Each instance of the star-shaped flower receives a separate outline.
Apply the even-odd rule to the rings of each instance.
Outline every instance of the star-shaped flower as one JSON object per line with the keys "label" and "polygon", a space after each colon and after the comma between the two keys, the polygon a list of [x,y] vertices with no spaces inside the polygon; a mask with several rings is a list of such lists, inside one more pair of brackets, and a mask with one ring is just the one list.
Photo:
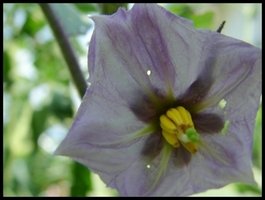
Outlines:
{"label": "star-shaped flower", "polygon": [[233,182],[239,182],[254,183],[251,165],[251,158],[254,121],[259,104],[261,93],[261,50],[245,42],[228,37],[216,32],[204,30],[196,30],[189,21],[174,15],[157,5],[136,4],[130,11],[120,9],[114,14],[110,16],[101,15],[93,17],[95,28],[90,44],[89,54],[90,86],[87,90],[70,131],[57,150],[57,154],[68,156],[85,165],[100,176],[103,181],[109,186],[117,189],[121,196],[184,196],[214,188],[218,188]]}

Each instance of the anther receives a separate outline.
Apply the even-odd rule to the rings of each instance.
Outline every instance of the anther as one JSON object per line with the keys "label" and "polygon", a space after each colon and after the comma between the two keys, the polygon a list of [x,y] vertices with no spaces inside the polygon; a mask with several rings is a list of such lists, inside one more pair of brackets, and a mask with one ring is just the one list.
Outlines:
{"label": "anther", "polygon": [[171,145],[175,148],[177,148],[182,144],[189,152],[193,153],[197,152],[197,143],[199,140],[199,135],[195,130],[191,115],[184,107],[180,106],[176,107],[178,108],[172,108],[167,111],[166,114],[160,116],[160,126],[162,130],[162,134],[165,140]]}

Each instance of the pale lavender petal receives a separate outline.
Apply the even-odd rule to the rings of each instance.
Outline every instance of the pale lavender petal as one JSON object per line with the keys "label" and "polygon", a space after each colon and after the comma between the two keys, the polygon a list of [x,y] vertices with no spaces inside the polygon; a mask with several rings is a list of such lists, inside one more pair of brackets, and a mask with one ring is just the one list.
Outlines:
{"label": "pale lavender petal", "polygon": [[233,182],[244,182],[250,184],[255,184],[252,171],[251,164],[247,150],[238,151],[238,147],[242,146],[242,141],[239,141],[238,138],[231,138],[218,135],[217,136],[209,135],[211,136],[203,137],[206,147],[201,147],[200,151],[194,155],[192,157],[188,162],[183,159],[183,153],[181,157],[178,153],[171,161],[165,175],[166,178],[162,179],[158,188],[149,195],[154,196],[185,196],[205,191],[206,190],[214,188],[219,188]]}
{"label": "pale lavender petal", "polygon": [[[238,164],[233,166],[236,171],[247,173],[243,180],[245,181],[249,180],[251,182],[253,178],[249,175],[252,174],[251,165],[251,156],[255,119],[259,104],[261,93],[261,50],[241,41],[220,35],[216,33],[209,33],[209,41],[215,48],[212,47],[213,51],[213,55],[216,55],[215,61],[213,65],[213,84],[205,98],[202,102],[205,106],[212,107],[218,107],[218,103],[223,99],[226,103],[225,107],[223,108],[224,118],[228,123],[228,128],[226,132],[225,138],[227,141],[219,145],[223,145],[223,149],[229,150],[227,155],[233,155]],[[214,137],[211,143],[216,144],[220,143],[220,142],[218,137]],[[232,147],[236,147],[233,151]],[[238,176],[237,178],[243,178]]]}
{"label": "pale lavender petal", "polygon": [[[149,137],[144,137],[140,140],[137,140],[125,145],[118,144],[127,136],[144,127],[143,122],[139,121],[129,108],[124,100],[119,96],[115,90],[111,91],[106,90],[101,84],[93,84],[87,91],[77,114],[76,119],[64,141],[60,145],[56,151],[56,154],[67,156],[85,165],[94,172],[100,175],[101,179],[110,187],[118,189],[121,195],[140,196],[146,193],[152,184],[153,176],[147,169],[148,159],[151,155],[150,150],[144,148],[145,144],[154,151],[158,146],[159,141],[155,140],[150,141]],[[159,155],[159,149],[154,152]],[[153,143],[155,146],[151,146]]]}
{"label": "pale lavender petal", "polygon": [[[202,68],[206,66],[213,72],[211,79],[213,80],[211,87],[200,101],[206,101],[206,111],[213,110],[222,110],[225,118],[229,123],[227,131],[224,135],[220,135],[221,125],[213,135],[208,135],[201,134],[204,147],[202,146],[197,154],[196,153],[184,168],[182,162],[171,164],[167,172],[166,179],[162,180],[158,189],[153,195],[186,195],[204,191],[211,188],[217,188],[222,187],[232,182],[243,182],[251,184],[255,183],[252,171],[251,158],[254,125],[256,113],[258,108],[261,92],[261,53],[259,49],[243,42],[214,33],[210,33],[209,43],[215,45],[204,51],[209,55],[205,55],[205,64]],[[224,109],[217,108],[220,100],[226,100],[226,105]],[[206,80],[209,80],[208,74],[206,72]],[[169,187],[166,186],[175,184],[175,186]],[[175,181],[179,178],[182,181]],[[200,121],[201,125],[205,122]],[[174,173],[169,173],[174,170]],[[192,95],[196,98],[198,96]],[[185,178],[181,179],[184,175]]]}
{"label": "pale lavender petal", "polygon": [[[98,77],[102,77],[103,73],[108,75],[103,77],[112,80],[116,80],[112,84],[123,96],[134,100],[134,92],[130,88],[135,88],[140,91],[144,89],[158,89],[165,94],[170,87],[174,86],[174,93],[177,96],[183,92],[192,80],[196,79],[196,69],[200,70],[196,66],[200,58],[200,53],[202,49],[202,43],[201,34],[196,32],[189,23],[182,18],[174,16],[158,5],[136,4],[131,10],[127,12],[120,8],[118,12],[111,16],[99,16],[93,17],[95,24],[94,38],[92,40],[92,47],[90,50],[90,57],[89,67],[91,67],[91,81],[97,81]],[[146,76],[148,69],[151,73],[150,76]]]}
{"label": "pale lavender petal", "polygon": [[[135,159],[139,156],[141,149],[136,142],[125,147],[118,147],[117,142],[121,141],[125,136],[135,132],[144,127],[144,124],[136,118],[127,105],[118,95],[115,90],[111,91],[106,90],[99,84],[94,84],[88,89],[79,109],[75,120],[67,136],[57,149],[56,153],[62,155],[66,155],[84,163],[90,168],[96,171],[96,172],[101,171],[108,174],[108,180],[122,169],[127,167],[131,160]],[[116,148],[112,148],[114,147],[116,142]]]}
{"label": "pale lavender petal", "polygon": [[237,182],[242,182],[250,184],[255,184],[255,183],[252,171],[251,158],[247,149],[243,147],[242,142],[244,140],[236,137],[228,137],[221,135],[210,135],[203,137],[205,143],[204,144],[207,148],[203,147],[198,155],[194,156],[191,162],[190,175],[191,178],[189,183],[192,188],[194,193],[201,192],[208,189],[215,188],[219,188],[224,186],[230,183]]}
{"label": "pale lavender petal", "polygon": [[[261,66],[260,59],[261,57],[260,50],[240,41],[229,38],[219,36],[213,33],[217,37],[213,37],[213,44],[218,44],[216,48],[218,50],[213,50],[213,54],[216,58],[211,58],[205,61],[212,64],[213,77],[209,77],[208,73],[205,74],[205,79],[214,81],[212,87],[198,101],[207,102],[206,106],[218,106],[219,101],[223,99],[227,102],[223,111],[225,115],[225,120],[229,122],[229,127],[225,137],[226,141],[220,140],[217,136],[213,138],[211,143],[215,146],[219,145],[222,147],[220,152],[226,152],[225,154],[220,153],[220,157],[227,159],[230,157],[232,165],[228,167],[213,164],[213,159],[209,160],[208,150],[204,152],[206,161],[202,162],[194,162],[199,165],[194,165],[194,169],[198,169],[198,177],[192,182],[196,183],[196,180],[202,180],[204,184],[199,184],[200,188],[195,189],[194,192],[199,192],[211,188],[216,188],[221,187],[231,182],[245,182],[250,184],[254,182],[251,165],[251,157],[254,125],[256,113],[259,103],[259,98],[261,94]],[[199,127],[200,131],[208,132],[207,130],[210,125],[209,123],[214,119],[208,120],[207,125],[201,120],[195,120],[197,127],[202,125],[205,127]],[[226,169],[226,172],[217,173],[215,168]],[[199,92],[197,96],[193,93],[190,97],[197,97],[201,95]],[[221,127],[216,130],[215,134],[220,133]],[[196,98],[191,99],[189,102],[193,101],[198,102]],[[200,178],[201,173],[204,177]],[[212,109],[207,107],[207,110]],[[200,166],[202,171],[200,173]],[[226,176],[221,174],[228,174]]]}
{"label": "pale lavender petal", "polygon": [[[232,165],[226,166],[219,163],[215,163],[210,151],[204,151],[202,154],[202,161],[194,162],[194,168],[198,174],[195,179],[190,182],[199,183],[201,179],[205,184],[200,184],[201,188],[194,190],[194,192],[213,187],[220,187],[230,182],[239,182],[254,183],[253,175],[251,165],[251,159],[253,136],[256,113],[258,108],[261,94],[261,53],[260,49],[254,47],[244,42],[221,35],[217,33],[209,32],[203,32],[203,34],[208,34],[208,42],[205,46],[205,54],[204,59],[206,64],[200,66],[202,67],[209,66],[208,63],[211,63],[211,75],[212,85],[205,95],[200,100],[198,104],[193,104],[190,109],[210,111],[218,110],[223,113],[222,116],[228,124],[228,126],[224,136],[220,136],[221,129],[219,128],[213,136],[205,135],[204,139],[208,145],[213,147],[218,148],[219,157],[228,161]],[[224,108],[219,108],[218,104],[222,99],[225,103]],[[202,121],[198,123],[195,118],[195,123],[202,125],[206,125]],[[209,74],[206,72],[205,76],[209,81]],[[197,157],[195,156],[192,160],[190,166]]]}
{"label": "pale lavender petal", "polygon": [[[205,41],[204,50],[202,53],[202,59],[198,66],[201,68],[206,68],[211,71],[210,76],[208,72],[200,75],[205,77],[207,81],[211,75],[211,86],[201,103],[196,106],[200,110],[208,107],[217,105],[221,99],[231,95],[240,99],[245,97],[249,98],[249,96],[242,92],[243,91],[251,91],[255,93],[255,97],[260,96],[261,92],[260,88],[261,86],[261,50],[253,46],[242,41],[225,36],[218,33],[207,31],[200,31],[203,35],[207,36]],[[239,95],[237,91],[242,91]]]}
{"label": "pale lavender petal", "polygon": [[[193,81],[190,85],[186,90],[185,93],[178,97],[178,99],[179,103],[183,105],[186,108],[193,112],[193,108],[194,104],[196,104],[204,100],[205,97],[208,93],[212,85],[213,81],[211,73],[210,67],[205,67],[204,65],[203,69],[204,68],[202,72],[200,72],[200,73],[194,82]],[[199,63],[198,66],[200,66]]]}

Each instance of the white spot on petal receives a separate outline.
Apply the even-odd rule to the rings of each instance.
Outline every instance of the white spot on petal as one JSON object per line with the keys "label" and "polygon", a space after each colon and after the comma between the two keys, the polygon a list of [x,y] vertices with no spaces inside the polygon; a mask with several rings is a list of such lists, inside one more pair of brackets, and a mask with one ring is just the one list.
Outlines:
{"label": "white spot on petal", "polygon": [[146,168],[150,169],[151,167],[152,166],[148,164],[147,166],[146,164]]}
{"label": "white spot on petal", "polygon": [[147,70],[147,72],[146,72],[149,77],[151,74],[151,70]]}

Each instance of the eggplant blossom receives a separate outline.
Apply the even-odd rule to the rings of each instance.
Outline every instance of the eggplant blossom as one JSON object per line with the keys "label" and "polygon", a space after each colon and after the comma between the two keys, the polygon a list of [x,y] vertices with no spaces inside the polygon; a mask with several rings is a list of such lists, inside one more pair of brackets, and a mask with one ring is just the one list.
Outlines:
{"label": "eggplant blossom", "polygon": [[253,177],[251,157],[254,123],[261,96],[261,50],[249,44],[214,31],[204,30],[196,30],[190,21],[173,14],[158,5],[150,4],[135,4],[131,10],[119,9],[113,16],[101,15],[92,17],[95,27],[90,43],[88,61],[90,76],[89,80],[91,84],[87,90],[71,128],[69,132],[56,151],[57,154],[67,156],[83,164],[100,176],[107,186],[117,189],[121,196],[186,196],[213,188],[219,188],[233,182],[242,182],[250,184],[256,184]]}

